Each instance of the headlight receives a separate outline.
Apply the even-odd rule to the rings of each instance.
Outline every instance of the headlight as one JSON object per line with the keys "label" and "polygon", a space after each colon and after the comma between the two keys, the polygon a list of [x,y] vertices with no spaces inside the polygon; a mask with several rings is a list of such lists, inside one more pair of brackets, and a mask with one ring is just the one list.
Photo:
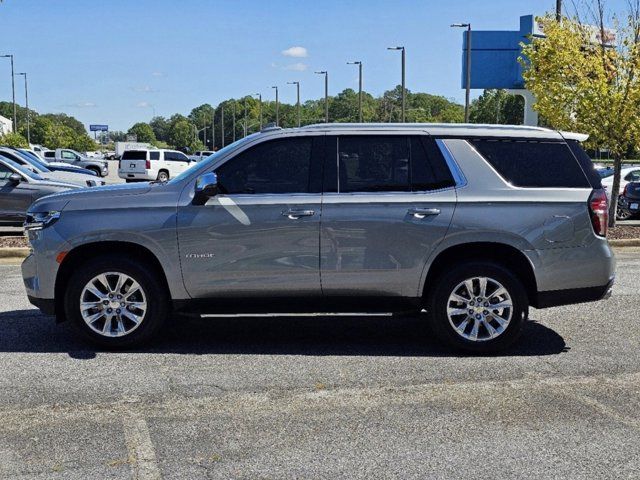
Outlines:
{"label": "headlight", "polygon": [[62,212],[56,211],[52,211],[48,212],[28,212],[26,220],[24,226],[25,231],[41,230],[54,223],[60,216]]}

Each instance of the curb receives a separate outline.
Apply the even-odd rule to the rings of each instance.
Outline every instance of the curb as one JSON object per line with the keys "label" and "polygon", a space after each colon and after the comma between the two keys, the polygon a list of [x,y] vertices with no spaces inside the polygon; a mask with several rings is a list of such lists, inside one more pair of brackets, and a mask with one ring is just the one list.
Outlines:
{"label": "curb", "polygon": [[640,238],[634,238],[630,239],[615,239],[609,240],[609,242],[610,246],[615,247],[640,247]]}
{"label": "curb", "polygon": [[4,247],[0,249],[0,258],[24,258],[29,255],[30,249],[26,247]]}

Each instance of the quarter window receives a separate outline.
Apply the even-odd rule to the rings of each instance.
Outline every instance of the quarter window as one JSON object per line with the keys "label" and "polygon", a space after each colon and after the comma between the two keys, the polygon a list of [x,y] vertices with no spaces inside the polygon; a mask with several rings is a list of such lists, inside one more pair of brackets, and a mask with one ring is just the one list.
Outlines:
{"label": "quarter window", "polygon": [[495,169],[506,181],[515,186],[524,187],[591,188],[588,179],[567,145],[563,142],[527,140],[475,139],[470,142],[478,151]]}
{"label": "quarter window", "polygon": [[274,140],[261,143],[240,153],[225,163],[217,169],[218,182],[223,193],[233,194],[299,193],[309,193],[309,189],[312,149],[312,139],[305,137],[284,139]]}
{"label": "quarter window", "polygon": [[160,152],[158,151],[151,151],[150,153],[149,151],[149,156],[150,160],[159,160],[160,158]]}

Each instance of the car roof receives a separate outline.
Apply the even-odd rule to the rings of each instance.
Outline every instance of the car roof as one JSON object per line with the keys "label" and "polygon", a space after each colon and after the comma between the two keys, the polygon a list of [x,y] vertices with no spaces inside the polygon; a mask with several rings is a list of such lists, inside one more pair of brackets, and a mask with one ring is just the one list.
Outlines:
{"label": "car roof", "polygon": [[516,125],[437,123],[323,123],[309,125],[302,127],[283,130],[278,127],[271,126],[262,130],[262,132],[289,131],[331,131],[340,132],[385,131],[394,132],[412,130],[423,131],[431,135],[441,136],[486,137],[508,137],[550,139],[559,140],[564,139],[582,141],[587,139],[588,135],[580,133],[559,131],[541,127]]}

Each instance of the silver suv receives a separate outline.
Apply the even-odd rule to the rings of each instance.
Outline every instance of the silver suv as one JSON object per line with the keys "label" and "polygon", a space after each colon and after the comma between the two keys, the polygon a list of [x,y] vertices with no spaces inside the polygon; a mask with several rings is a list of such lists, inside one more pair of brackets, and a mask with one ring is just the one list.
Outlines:
{"label": "silver suv", "polygon": [[418,124],[388,125],[322,124],[295,129],[268,128],[228,146],[169,181],[121,185],[61,193],[40,199],[31,206],[26,226],[33,253],[22,263],[23,278],[30,301],[44,312],[69,321],[88,338],[109,348],[134,346],[158,334],[172,313],[339,312],[400,312],[425,310],[437,336],[454,347],[480,353],[507,348],[518,336],[531,306],[538,308],[603,299],[611,292],[615,261],[606,239],[607,203],[599,178],[579,144],[584,135],[527,127]]}

